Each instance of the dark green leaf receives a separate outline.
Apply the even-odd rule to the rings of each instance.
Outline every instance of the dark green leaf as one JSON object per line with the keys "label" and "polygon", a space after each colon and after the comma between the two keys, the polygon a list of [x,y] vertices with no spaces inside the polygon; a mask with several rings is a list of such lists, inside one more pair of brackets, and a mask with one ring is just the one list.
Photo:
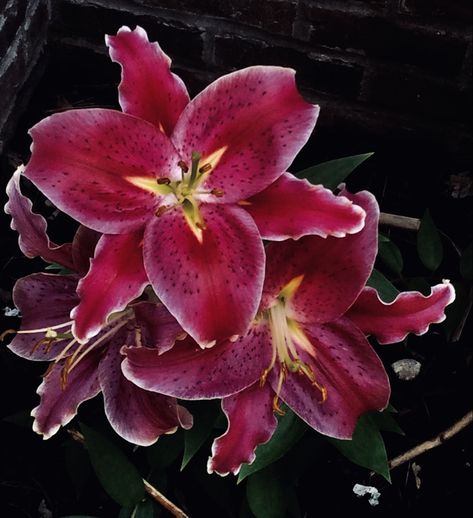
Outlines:
{"label": "dark green leaf", "polygon": [[288,503],[286,496],[286,489],[282,482],[280,477],[269,467],[262,471],[253,474],[249,477],[247,485],[247,498],[250,509],[257,518],[284,518],[285,516]]}
{"label": "dark green leaf", "polygon": [[389,408],[381,412],[374,411],[369,414],[372,418],[379,430],[384,431],[405,435],[405,434],[391,414]]}
{"label": "dark green leaf", "polygon": [[160,515],[160,510],[154,502],[148,498],[143,501],[137,504],[132,515],[133,518],[156,518]]}
{"label": "dark green leaf", "polygon": [[183,450],[184,444],[183,430],[181,429],[174,434],[161,436],[156,443],[146,448],[146,454],[149,465],[152,469],[162,468],[162,469],[166,468],[173,463]]}
{"label": "dark green leaf", "polygon": [[403,267],[403,260],[402,255],[397,245],[390,240],[385,241],[380,241],[379,243],[378,252],[379,256],[385,265],[393,272],[398,275],[402,273]]}
{"label": "dark green leaf", "polygon": [[297,173],[297,176],[301,178],[305,178],[314,184],[321,184],[330,189],[334,189],[348,177],[352,171],[367,159],[373,155],[373,153],[366,153],[342,158],[329,161],[319,164],[303,170]]}
{"label": "dark green leaf", "polygon": [[91,465],[87,453],[83,447],[83,446],[72,441],[65,443],[65,447],[64,455],[65,463],[67,472],[72,483],[77,500],[79,501],[82,495],[87,482],[92,472]]}
{"label": "dark green leaf", "polygon": [[218,416],[218,411],[216,407],[207,402],[198,406],[199,412],[193,412],[196,416],[192,428],[184,432],[184,453],[181,468],[182,471],[192,458],[199,450],[211,433],[215,422]]}
{"label": "dark green leaf", "polygon": [[51,263],[44,268],[48,271],[51,270],[57,271],[58,274],[64,275],[68,275],[73,273],[75,273],[70,270],[57,263]]}
{"label": "dark green leaf", "polygon": [[376,289],[381,299],[385,302],[392,302],[396,297],[399,293],[399,291],[382,273],[375,269],[372,272],[370,277],[367,282],[367,285]]}
{"label": "dark green leaf", "polygon": [[467,280],[473,280],[473,243],[469,243],[471,244],[466,248],[462,254],[460,262],[460,272],[463,278]]}
{"label": "dark green leaf", "polygon": [[306,426],[291,410],[287,409],[285,415],[279,418],[278,426],[273,436],[270,441],[257,447],[256,452],[256,460],[250,465],[242,465],[239,475],[238,483],[251,474],[255,473],[278,460],[302,437],[307,428]]}
{"label": "dark green leaf", "polygon": [[113,500],[125,507],[132,507],[140,501],[144,496],[144,485],[139,473],[135,466],[130,462],[119,448],[109,441],[102,435],[85,425],[81,423],[81,429],[85,439],[85,444],[88,451],[92,465],[97,476],[105,490]]}
{"label": "dark green leaf", "polygon": [[383,439],[377,426],[373,419],[370,415],[364,415],[359,420],[353,436],[352,440],[341,440],[330,438],[326,439],[333,445],[347,458],[354,463],[371,470],[383,476],[390,483],[390,476],[387,456]]}
{"label": "dark green leaf", "polygon": [[440,265],[443,259],[443,245],[440,234],[431,217],[429,210],[426,210],[422,219],[417,236],[417,249],[419,257],[425,267],[434,272]]}
{"label": "dark green leaf", "polygon": [[30,428],[31,430],[33,423],[33,418],[30,410],[23,410],[21,411],[6,417],[2,418],[2,421],[7,422],[21,427]]}

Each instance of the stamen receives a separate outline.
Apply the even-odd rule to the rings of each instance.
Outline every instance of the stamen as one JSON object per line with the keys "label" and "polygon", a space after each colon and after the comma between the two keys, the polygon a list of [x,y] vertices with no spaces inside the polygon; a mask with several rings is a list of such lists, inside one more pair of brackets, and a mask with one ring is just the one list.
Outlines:
{"label": "stamen", "polygon": [[65,347],[54,360],[55,363],[59,362],[68,352],[75,343],[77,343],[77,339],[75,338],[73,338]]}
{"label": "stamen", "polygon": [[9,334],[13,334],[17,333],[17,330],[13,329],[8,329],[6,330],[0,334],[0,342],[3,342],[4,338]]}
{"label": "stamen", "polygon": [[178,163],[179,168],[185,173],[187,173],[189,169],[188,165],[182,160],[181,159]]}
{"label": "stamen", "polygon": [[209,172],[212,168],[212,165],[210,163],[206,163],[198,169],[198,172],[202,174]]}
{"label": "stamen", "polygon": [[276,393],[273,399],[273,411],[277,413],[277,414],[281,416],[285,415],[285,412],[279,407],[280,394],[284,380],[285,382],[287,371],[285,362],[280,362],[280,371],[277,389],[276,388]]}
{"label": "stamen", "polygon": [[165,177],[161,177],[157,179],[157,184],[160,185],[169,185],[171,182],[169,178]]}
{"label": "stamen", "polygon": [[19,334],[31,334],[45,332],[47,337],[48,336],[48,332],[49,334],[50,332],[49,337],[53,337],[51,332],[57,329],[60,329],[67,326],[71,326],[73,322],[72,320],[70,321],[65,323],[52,326],[44,327],[46,328],[32,329],[15,331],[13,331],[18,333]]}
{"label": "stamen", "polygon": [[158,217],[162,216],[164,214],[175,207],[176,207],[176,204],[172,204],[174,205],[161,205],[155,213],[155,215]]}
{"label": "stamen", "polygon": [[226,194],[225,193],[222,189],[215,188],[211,190],[210,193],[211,194],[217,197],[222,197]]}

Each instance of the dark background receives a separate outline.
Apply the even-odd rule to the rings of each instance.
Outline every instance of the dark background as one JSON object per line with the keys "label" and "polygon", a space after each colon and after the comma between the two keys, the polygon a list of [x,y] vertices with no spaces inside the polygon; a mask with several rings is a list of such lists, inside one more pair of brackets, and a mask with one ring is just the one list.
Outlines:
{"label": "dark background", "polygon": [[[471,1],[462,0],[374,0],[368,1],[252,0],[97,0],[0,0],[0,180],[2,191],[17,164],[28,160],[29,146],[28,128],[54,111],[91,106],[118,107],[116,90],[120,68],[109,60],[102,36],[115,33],[121,25],[142,25],[172,58],[175,71],[185,80],[192,96],[220,74],[252,64],[273,64],[296,68],[297,82],[306,98],[321,105],[321,115],[313,136],[294,164],[293,172],[327,159],[371,151],[376,153],[351,179],[351,188],[368,188],[377,196],[383,211],[419,217],[430,207],[435,223],[448,237],[446,259],[434,276],[423,270],[415,254],[415,236],[406,231],[392,231],[391,237],[403,250],[409,276],[425,276],[432,285],[443,277],[459,280],[458,262],[450,240],[462,251],[472,239],[471,210],[472,181],[471,172]],[[348,463],[330,449],[305,469],[298,496],[308,516],[317,516],[319,511],[351,511],[384,515],[432,509],[468,515],[471,510],[471,432],[464,432],[442,447],[420,458],[422,485],[417,491],[407,465],[394,471],[392,487]],[[410,340],[408,350],[403,345],[389,346],[379,352],[387,363],[406,356],[421,359],[426,369],[415,382],[393,381],[393,402],[407,437],[386,436],[390,458],[448,427],[471,408],[471,324],[459,342],[448,342],[441,330]],[[74,494],[63,459],[65,434],[44,444],[31,430],[1,421],[1,487],[5,516],[41,516],[36,509],[43,498],[56,517],[82,512],[98,516],[114,516],[118,513],[90,474],[87,496]],[[220,491],[220,481],[202,490],[206,454],[192,462],[190,472],[168,471],[172,495],[186,504],[192,516],[237,516],[244,489],[230,489],[231,514],[208,496]],[[43,367],[16,358],[3,347],[0,351],[2,418],[37,405],[35,393]],[[22,258],[17,246],[17,235],[8,230],[9,219],[2,215],[0,278],[1,306],[11,305],[11,289],[17,277],[43,268],[43,263]],[[48,216],[55,239],[69,239],[72,224],[66,217],[55,213],[33,189],[29,190],[39,210]],[[351,488],[355,482],[372,483],[382,489],[381,505],[375,510],[353,496]],[[1,329],[17,325],[15,320],[3,318]],[[92,402],[85,414],[99,412]]]}

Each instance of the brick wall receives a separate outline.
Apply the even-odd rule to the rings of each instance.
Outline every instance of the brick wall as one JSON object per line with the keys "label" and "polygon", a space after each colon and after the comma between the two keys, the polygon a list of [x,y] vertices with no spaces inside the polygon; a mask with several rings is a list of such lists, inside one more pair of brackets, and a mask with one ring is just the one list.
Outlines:
{"label": "brick wall", "polygon": [[15,124],[31,93],[33,81],[28,81],[38,62],[45,42],[51,12],[48,0],[0,0],[0,154],[3,149],[6,137]]}

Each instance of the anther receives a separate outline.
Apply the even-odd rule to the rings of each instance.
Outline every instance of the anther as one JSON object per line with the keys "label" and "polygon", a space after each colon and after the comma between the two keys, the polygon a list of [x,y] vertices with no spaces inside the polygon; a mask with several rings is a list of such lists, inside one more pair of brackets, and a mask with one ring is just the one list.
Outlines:
{"label": "anther", "polygon": [[1,343],[8,334],[13,334],[17,333],[17,331],[13,329],[8,329],[6,330],[0,334],[0,341]]}
{"label": "anther", "polygon": [[205,230],[207,227],[205,223],[197,221],[195,224],[195,226],[201,230]]}
{"label": "anther", "polygon": [[207,163],[205,164],[199,168],[198,172],[202,174],[206,173],[212,169],[212,165],[209,163]]}
{"label": "anther", "polygon": [[182,160],[181,159],[178,163],[178,165],[183,172],[186,173],[188,172],[189,168],[187,164]]}
{"label": "anther", "polygon": [[157,179],[157,184],[162,185],[169,185],[171,182],[169,178],[165,177],[161,177]]}
{"label": "anther", "polygon": [[211,194],[217,197],[221,197],[224,196],[225,192],[221,189],[215,188],[211,190],[210,193]]}
{"label": "anther", "polygon": [[156,216],[159,217],[161,216],[171,208],[171,207],[163,205],[162,207],[161,205],[155,213]]}

